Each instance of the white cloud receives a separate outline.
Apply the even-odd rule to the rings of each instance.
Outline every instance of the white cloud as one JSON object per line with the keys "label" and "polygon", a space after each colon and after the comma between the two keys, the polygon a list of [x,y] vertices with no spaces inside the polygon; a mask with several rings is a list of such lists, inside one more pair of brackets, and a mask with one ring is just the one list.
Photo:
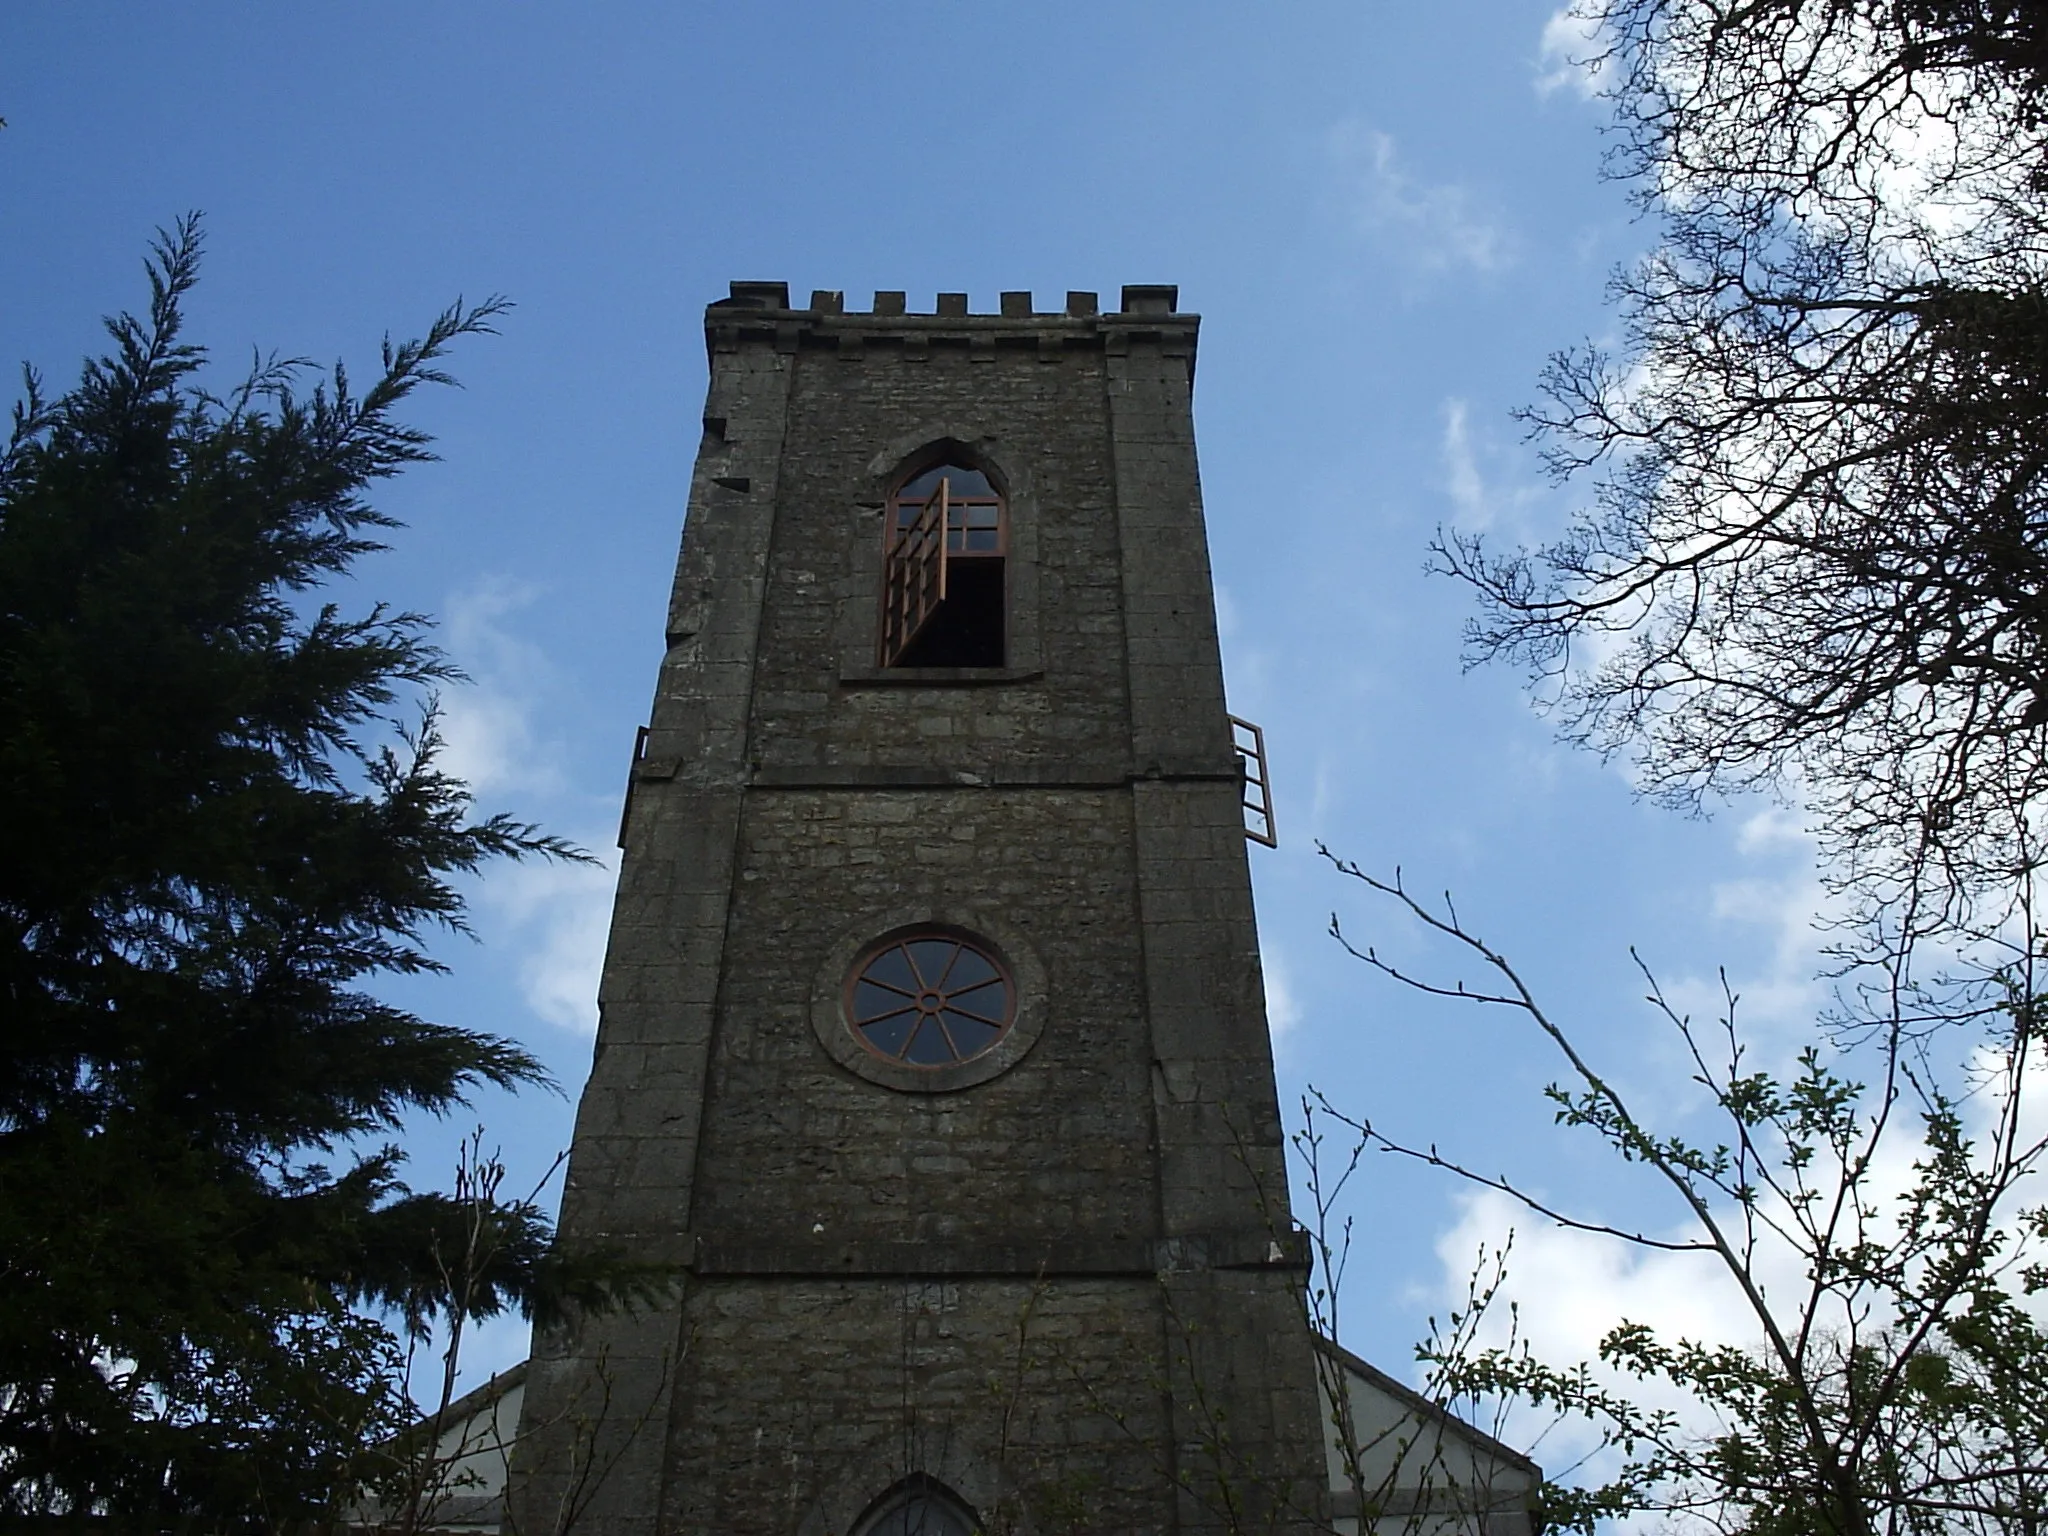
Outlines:
{"label": "white cloud", "polygon": [[601,834],[582,838],[584,846],[603,849],[600,865],[528,862],[496,870],[483,889],[480,903],[496,915],[502,927],[496,942],[520,955],[516,973],[521,993],[532,1012],[551,1025],[588,1034],[596,1029],[598,990],[617,875],[617,856]]}
{"label": "white cloud", "polygon": [[[1645,1324],[1667,1341],[1683,1338],[1703,1342],[1750,1343],[1758,1331],[1735,1286],[1725,1282],[1711,1255],[1646,1249],[1548,1224],[1499,1192],[1477,1191],[1458,1195],[1459,1218],[1435,1245],[1441,1276],[1440,1306],[1462,1307],[1474,1260],[1482,1247],[1494,1253],[1512,1236],[1505,1283],[1481,1328],[1481,1345],[1506,1345],[1510,1319],[1537,1358],[1560,1368],[1595,1362],[1595,1374],[1641,1405],[1666,1409],[1699,1423],[1702,1410],[1683,1393],[1616,1374],[1596,1364],[1599,1341],[1622,1320]],[[1555,1477],[1596,1450],[1595,1432],[1579,1420],[1551,1426],[1546,1416],[1521,1408],[1511,1413],[1505,1428],[1511,1443],[1524,1443]],[[1615,1468],[1611,1457],[1596,1459],[1570,1479],[1580,1483],[1596,1482]],[[1690,1236],[1683,1228],[1656,1235],[1674,1239]]]}
{"label": "white cloud", "polygon": [[[1595,1378],[1643,1408],[1668,1410],[1693,1432],[1707,1437],[1717,1429],[1713,1410],[1665,1380],[1636,1377],[1598,1361],[1599,1342],[1622,1322],[1643,1325],[1666,1344],[1684,1341],[1757,1350],[1765,1347],[1765,1330],[1734,1277],[1714,1253],[1653,1248],[1555,1225],[1497,1190],[1467,1190],[1456,1196],[1458,1219],[1437,1241],[1439,1306],[1462,1306],[1475,1257],[1482,1250],[1495,1254],[1512,1238],[1505,1281],[1479,1332],[1481,1346],[1506,1345],[1511,1325],[1539,1359],[1558,1369],[1588,1363]],[[1530,1449],[1556,1475],[1591,1457],[1569,1480],[1590,1486],[1619,1468],[1615,1453],[1599,1454],[1594,1427],[1576,1419],[1553,1425],[1546,1416],[1523,1406],[1510,1413],[1506,1438],[1518,1444],[1547,1437]],[[1790,1245],[1764,1237],[1751,1261],[1750,1275],[1781,1328],[1792,1328],[1808,1293],[1805,1264]],[[1895,1134],[1882,1145],[1862,1184],[1878,1206],[1914,1181],[1913,1161],[1925,1148],[1911,1135]],[[1649,1226],[1646,1235],[1665,1242],[1697,1241],[1704,1233],[1688,1218],[1678,1217],[1668,1226]],[[1740,1220],[1731,1206],[1716,1213],[1727,1231],[1740,1241]],[[1823,1329],[1840,1329],[1847,1316],[1824,1307],[1819,1315]],[[1658,1187],[1653,1172],[1615,1164],[1615,1177],[1637,1176]],[[1603,1212],[1563,1202],[1577,1216],[1597,1220]],[[1869,1234],[1880,1243],[1891,1238],[1880,1219]],[[1623,1530],[1659,1529],[1639,1521]],[[1882,1312],[1882,1297],[1869,1298]]]}
{"label": "white cloud", "polygon": [[1331,136],[1331,149],[1357,231],[1382,246],[1399,259],[1428,273],[1462,269],[1486,273],[1501,271],[1515,261],[1515,241],[1497,217],[1482,206],[1472,192],[1459,184],[1419,182],[1399,164],[1394,138],[1352,121],[1339,124]]}
{"label": "white cloud", "polygon": [[1238,635],[1241,626],[1239,610],[1228,588],[1219,581],[1214,584],[1213,590],[1219,639],[1226,641],[1232,640]]}
{"label": "white cloud", "polygon": [[1445,422],[1442,448],[1448,492],[1461,526],[1478,529],[1490,521],[1488,500],[1470,438],[1466,402],[1453,397],[1444,403]]}
{"label": "white cloud", "polygon": [[1466,401],[1452,396],[1442,403],[1443,429],[1439,450],[1443,471],[1443,487],[1451,505],[1454,522],[1462,533],[1478,533],[1502,528],[1512,536],[1523,537],[1522,514],[1542,497],[1543,487],[1532,481],[1513,481],[1511,458],[1508,470],[1498,478],[1489,478],[1489,465],[1497,469],[1510,452],[1474,428]]}
{"label": "white cloud", "polygon": [[1745,854],[1767,853],[1773,850],[1800,849],[1810,854],[1813,847],[1813,838],[1797,814],[1784,806],[1768,806],[1748,816],[1738,830],[1737,848]]}
{"label": "white cloud", "polygon": [[[1622,1320],[1648,1325],[1663,1337],[1753,1348],[1763,1346],[1764,1330],[1731,1273],[1712,1252],[1662,1250],[1557,1225],[1498,1190],[1467,1188],[1455,1194],[1457,1219],[1435,1245],[1444,1295],[1462,1299],[1475,1254],[1513,1239],[1501,1301],[1522,1300],[1517,1325],[1538,1356],[1558,1366],[1594,1359],[1600,1339]],[[1861,1175],[1859,1185],[1870,1214],[1862,1235],[1879,1245],[1898,1241],[1899,1198],[1916,1185],[1927,1147],[1913,1124],[1895,1115]],[[1810,1298],[1809,1263],[1761,1222],[1749,1272],[1781,1327],[1790,1328]],[[1664,1204],[1675,1213],[1668,1226],[1652,1222],[1639,1230],[1661,1242],[1699,1241],[1706,1236],[1671,1190]],[[1612,1176],[1647,1191],[1670,1189],[1645,1165],[1615,1161]],[[1744,1222],[1734,1202],[1716,1199],[1714,1215],[1738,1247]],[[1578,1219],[1604,1220],[1599,1200],[1562,1197],[1553,1203]],[[1766,1192],[1759,1206],[1766,1217],[1789,1229],[1797,1225],[1786,1204]],[[1885,1320],[1882,1291],[1872,1287],[1858,1316],[1866,1323]],[[1509,1319],[1505,1305],[1488,1325],[1503,1331],[1484,1340],[1502,1343]],[[1841,1327],[1848,1316],[1822,1305],[1821,1327]],[[1828,1175],[1824,1158],[1810,1172],[1824,1189]],[[1544,1199],[1550,1192],[1530,1188],[1525,1173],[1512,1181]]]}
{"label": "white cloud", "polygon": [[514,790],[549,794],[564,788],[565,780],[556,751],[538,735],[534,720],[541,685],[553,674],[543,650],[520,637],[509,621],[538,598],[539,588],[500,577],[487,577],[449,597],[443,629],[447,650],[469,680],[446,688],[441,697],[442,766],[481,794]]}
{"label": "white cloud", "polygon": [[[1510,1319],[1538,1357],[1559,1368],[1596,1360],[1601,1338],[1623,1321],[1645,1325],[1660,1338],[1761,1349],[1765,1332],[1735,1279],[1713,1254],[1665,1251],[1561,1227],[1498,1191],[1465,1188],[1452,1195],[1456,1218],[1438,1239],[1435,1308],[1461,1305],[1475,1255],[1513,1240],[1506,1279],[1479,1343],[1504,1344]],[[1715,893],[1719,915],[1776,925],[1779,941],[1766,981],[1788,992],[1778,1022],[1796,1019],[1813,1039],[1812,920],[1820,899],[1810,875],[1811,838],[1792,815],[1769,809],[1745,820],[1738,844],[1753,856],[1793,857],[1800,868],[1777,881],[1732,882]],[[1842,1240],[1898,1243],[1901,1197],[1919,1183],[1927,1148],[1915,1119],[1896,1113],[1858,1179],[1869,1225]],[[1750,1273],[1782,1329],[1797,1327],[1809,1295],[1808,1264],[1793,1246],[1762,1229]],[[1524,1188],[1583,1219],[1606,1220],[1621,1189],[1608,1186],[1609,1178],[1656,1199],[1662,1187],[1654,1171],[1614,1161],[1608,1174],[1572,1195],[1541,1188],[1526,1170],[1510,1175]],[[1594,1374],[1642,1406],[1667,1409],[1704,1436],[1716,1429],[1710,1411],[1666,1383],[1628,1377],[1595,1363]],[[1631,1097],[1654,1135],[1680,1121],[1706,1097],[1697,1090],[1684,1105],[1677,1090],[1690,1069],[1680,1064],[1659,1074],[1671,1092],[1638,1091]],[[1556,1473],[1595,1451],[1595,1440],[1586,1425],[1558,1425],[1534,1452]],[[1704,1235],[1671,1191],[1643,1230],[1662,1241],[1696,1240]],[[1964,1114],[1984,1150],[2001,1095],[1996,1089],[1967,1101]],[[2030,1072],[2028,1115],[2037,1134],[2048,1111],[2048,1064]],[[1545,1431],[1546,1419],[1523,1410],[1512,1421],[1506,1437],[1519,1444]],[[1850,1316],[1838,1296],[1823,1303],[1816,1321],[1823,1332],[1840,1333]],[[1856,1305],[1862,1325],[1886,1321],[1883,1291],[1871,1290]],[[1786,1072],[1792,1031],[1780,1035],[1777,1061],[1751,1060],[1748,1067]],[[1725,1232],[1739,1236],[1743,1224],[1734,1203],[1722,1199],[1715,1210]],[[1594,1460],[1571,1480],[1587,1484],[1614,1470],[1612,1454]],[[1766,1193],[1763,1212],[1784,1227],[1795,1226],[1784,1202]],[[1978,1058],[1986,1077],[1995,1077],[2001,1064],[1988,1050]],[[2019,1245],[2013,1210],[2008,1207],[2000,1222]],[[1854,1061],[1837,1064],[1856,1077]],[[1825,1166],[1813,1170],[1828,1188]]]}
{"label": "white cloud", "polygon": [[1270,1034],[1276,1047],[1293,1034],[1301,1022],[1302,1010],[1291,980],[1291,970],[1281,953],[1262,945],[1260,958],[1264,982],[1267,1018]]}
{"label": "white cloud", "polygon": [[[1815,841],[1797,814],[1776,805],[1752,811],[1736,829],[1735,845],[1749,867],[1744,873],[1714,883],[1708,893],[1712,918],[1755,959],[1729,968],[1729,984],[1738,996],[1737,1027],[1751,1048],[1750,1069],[1789,1071],[1797,1048],[1812,1038],[1814,1023],[1828,1002],[1828,986],[1821,976],[1821,925],[1837,912],[1819,878]],[[1719,972],[1666,974],[1664,992],[1678,1012],[1702,1023],[1720,1020],[1728,1008]]]}
{"label": "white cloud", "polygon": [[1598,22],[1578,13],[1578,7],[1569,5],[1557,11],[1546,21],[1539,44],[1539,73],[1536,84],[1539,94],[1547,96],[1566,89],[1585,100],[1597,97],[1605,70],[1602,55],[1610,44]]}
{"label": "white cloud", "polygon": [[[469,680],[447,688],[442,697],[443,766],[482,795],[559,803],[573,790],[562,740],[546,727],[549,694],[564,681],[545,651],[522,634],[520,618],[543,594],[532,584],[490,575],[453,594],[445,604],[444,636],[447,651]],[[493,946],[510,956],[521,996],[537,1018],[561,1028],[589,1034],[596,1024],[596,1000],[617,873],[610,829],[601,827],[570,838],[602,859],[596,866],[535,860],[494,866],[478,894],[478,907],[489,916]],[[589,810],[573,812],[579,823]]]}
{"label": "white cloud", "polygon": [[[1482,1243],[1493,1252],[1513,1233],[1508,1290],[1530,1300],[1518,1323],[1539,1357],[1559,1364],[1593,1359],[1600,1339],[1622,1319],[1649,1324],[1666,1337],[1725,1342],[1747,1341],[1756,1331],[1754,1320],[1733,1286],[1720,1284],[1721,1272],[1712,1255],[1641,1248],[1550,1224],[1497,1191],[1483,1190],[1459,1195],[1459,1220],[1439,1239],[1436,1249],[1446,1282],[1461,1288]],[[1671,1240],[1690,1238],[1692,1232],[1683,1227],[1655,1235]]]}
{"label": "white cloud", "polygon": [[443,739],[441,767],[483,794],[515,786],[535,757],[531,720],[523,702],[471,681],[445,690],[440,697],[440,729]]}

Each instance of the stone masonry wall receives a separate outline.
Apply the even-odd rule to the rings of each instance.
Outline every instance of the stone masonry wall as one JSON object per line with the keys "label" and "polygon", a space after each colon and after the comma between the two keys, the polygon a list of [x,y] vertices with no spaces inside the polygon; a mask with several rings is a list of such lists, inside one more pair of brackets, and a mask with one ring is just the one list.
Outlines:
{"label": "stone masonry wall", "polygon": [[[853,316],[829,293],[794,311],[780,284],[741,284],[706,316],[714,372],[654,715],[634,776],[596,1062],[580,1113],[562,1230],[679,1262],[686,1276],[673,1304],[538,1341],[511,1501],[524,1530],[542,1530],[600,1466],[578,1528],[652,1536],[846,1536],[872,1498],[911,1471],[940,1478],[978,1508],[992,1532],[1304,1532],[1320,1497],[1320,1438],[1285,1185],[1193,450],[1190,398],[1195,325],[1165,289],[1129,289],[1116,316],[1073,294],[1063,315],[1033,314],[1029,295],[1005,295],[1002,316],[968,316],[959,295],[911,317],[896,294]],[[910,920],[954,921],[1004,946],[1039,1026],[1030,1050],[999,1076],[955,1092],[903,1092],[848,1069],[822,1043],[847,954]],[[937,442],[987,463],[1011,516],[1006,666],[971,676],[880,670],[875,656],[884,499],[907,463]],[[606,1396],[615,1378],[631,1389],[581,1445],[575,1407]]]}
{"label": "stone masonry wall", "polygon": [[[1155,1281],[1036,1281],[1025,1280],[710,1282],[693,1291],[687,1321],[696,1391],[676,1425],[671,1448],[678,1527],[693,1531],[777,1530],[811,1536],[848,1531],[871,1498],[912,1471],[940,1478],[971,1504],[993,1532],[1156,1531],[1171,1529],[1171,1469]],[[780,1359],[803,1364],[802,1390],[791,1392],[786,1372],[762,1364]]]}
{"label": "stone masonry wall", "polygon": [[[704,1240],[742,1242],[1032,1242],[1047,1238],[1149,1239],[1157,1223],[1149,1074],[1132,876],[1128,790],[757,791],[748,800],[692,1228]],[[811,1008],[819,964],[844,937],[873,937],[906,905],[939,913],[998,913],[1034,950],[1047,978],[1046,1029],[1028,1056],[1005,1075],[961,1093],[905,1094],[855,1077],[826,1056],[812,1033]]]}
{"label": "stone masonry wall", "polygon": [[[818,351],[801,352],[790,398],[786,455],[780,477],[752,725],[754,756],[763,767],[897,765],[959,771],[1070,776],[1084,767],[1121,777],[1130,757],[1120,565],[1102,358],[1082,352],[1043,360],[1036,351],[993,350],[978,359],[961,347],[933,347],[915,359]],[[1030,675],[989,687],[911,686],[874,668],[885,500],[907,455],[945,438],[961,442],[981,456],[1009,493],[1011,669]]]}

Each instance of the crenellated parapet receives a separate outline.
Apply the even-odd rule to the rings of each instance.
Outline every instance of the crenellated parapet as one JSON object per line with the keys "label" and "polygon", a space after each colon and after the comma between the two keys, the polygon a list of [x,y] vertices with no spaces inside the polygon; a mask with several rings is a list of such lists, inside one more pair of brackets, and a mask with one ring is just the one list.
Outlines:
{"label": "crenellated parapet", "polygon": [[1092,351],[1121,356],[1135,346],[1158,348],[1166,356],[1185,357],[1192,381],[1200,315],[1179,312],[1177,285],[1125,285],[1117,310],[1102,312],[1097,292],[1068,290],[1061,310],[1038,310],[1031,291],[1004,291],[996,313],[971,313],[967,293],[939,292],[930,311],[911,311],[905,290],[876,291],[869,311],[848,310],[842,290],[813,290],[806,308],[792,307],[788,283],[733,281],[729,297],[708,305],[705,318],[707,348],[712,355],[735,351],[743,344],[768,344],[780,351],[834,351],[857,358],[870,347],[913,358],[936,349],[960,351],[971,357],[992,358],[998,350],[1036,350],[1044,361],[1055,362],[1069,351]]}

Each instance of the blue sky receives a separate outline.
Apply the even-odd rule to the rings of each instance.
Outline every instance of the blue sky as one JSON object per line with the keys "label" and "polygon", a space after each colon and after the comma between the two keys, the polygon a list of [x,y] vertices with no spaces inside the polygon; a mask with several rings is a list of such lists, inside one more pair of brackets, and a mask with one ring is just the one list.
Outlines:
{"label": "blue sky", "polygon": [[[965,289],[986,310],[998,294],[1169,281],[1204,319],[1197,419],[1232,707],[1267,728],[1283,847],[1253,854],[1283,1099],[1314,1082],[1347,1110],[1608,1215],[1666,1224],[1678,1215],[1583,1142],[1554,1129],[1539,1090],[1556,1068],[1523,1025],[1400,994],[1324,936],[1330,913],[1392,953],[1426,960],[1421,937],[1331,874],[1313,844],[1444,889],[1646,1105],[1682,1117],[1682,1068],[1643,1005],[1628,946],[1703,1007],[1724,964],[1768,1036],[1812,1008],[1809,850],[1795,819],[1747,805],[1698,821],[1636,802],[1623,772],[1559,745],[1506,670],[1461,671],[1462,591],[1423,570],[1430,533],[1445,522],[1526,539],[1557,529],[1578,492],[1548,485],[1513,419],[1549,350],[1610,331],[1605,275],[1646,240],[1619,189],[1598,180],[1601,110],[1561,61],[1550,0],[1226,3],[455,4],[86,6],[13,0],[0,26],[0,354],[67,381],[106,312],[144,302],[139,259],[153,226],[205,209],[211,251],[190,320],[227,370],[256,347],[371,367],[381,334],[415,335],[449,299],[504,292],[518,303],[500,338],[466,346],[454,364],[466,386],[421,402],[444,459],[403,478],[384,502],[410,525],[341,597],[427,609],[476,683],[446,699],[454,757],[484,800],[608,851],[634,727],[646,717],[703,386],[700,309],[734,278],[785,278],[796,292]],[[455,974],[406,994],[442,1017],[519,1036],[549,1061],[571,1098],[483,1099],[477,1111],[517,1169],[536,1176],[565,1140],[588,1053],[608,876],[527,868],[495,871],[475,892],[480,943],[447,946]],[[1345,1302],[1345,1340],[1399,1373],[1476,1237],[1503,1222],[1440,1175],[1374,1158],[1355,1187],[1360,1250]],[[1605,1308],[1690,1319],[1683,1275],[1521,1223],[1522,1293],[1543,1339],[1583,1349]],[[438,1179],[469,1119],[417,1128],[418,1177]],[[474,1363],[506,1364],[524,1342],[500,1328]]]}

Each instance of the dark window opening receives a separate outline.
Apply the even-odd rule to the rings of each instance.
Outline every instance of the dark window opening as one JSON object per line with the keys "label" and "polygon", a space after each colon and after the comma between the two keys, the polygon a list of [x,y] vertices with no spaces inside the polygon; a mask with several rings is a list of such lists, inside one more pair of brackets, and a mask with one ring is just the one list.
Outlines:
{"label": "dark window opening", "polygon": [[981,470],[944,463],[925,470],[903,484],[890,499],[886,528],[880,658],[884,667],[1000,667],[1005,664],[1007,523],[1004,500]]}
{"label": "dark window opening", "polygon": [[1000,559],[952,562],[947,594],[918,633],[889,665],[908,667],[1000,667],[1004,665],[1004,562]]}

